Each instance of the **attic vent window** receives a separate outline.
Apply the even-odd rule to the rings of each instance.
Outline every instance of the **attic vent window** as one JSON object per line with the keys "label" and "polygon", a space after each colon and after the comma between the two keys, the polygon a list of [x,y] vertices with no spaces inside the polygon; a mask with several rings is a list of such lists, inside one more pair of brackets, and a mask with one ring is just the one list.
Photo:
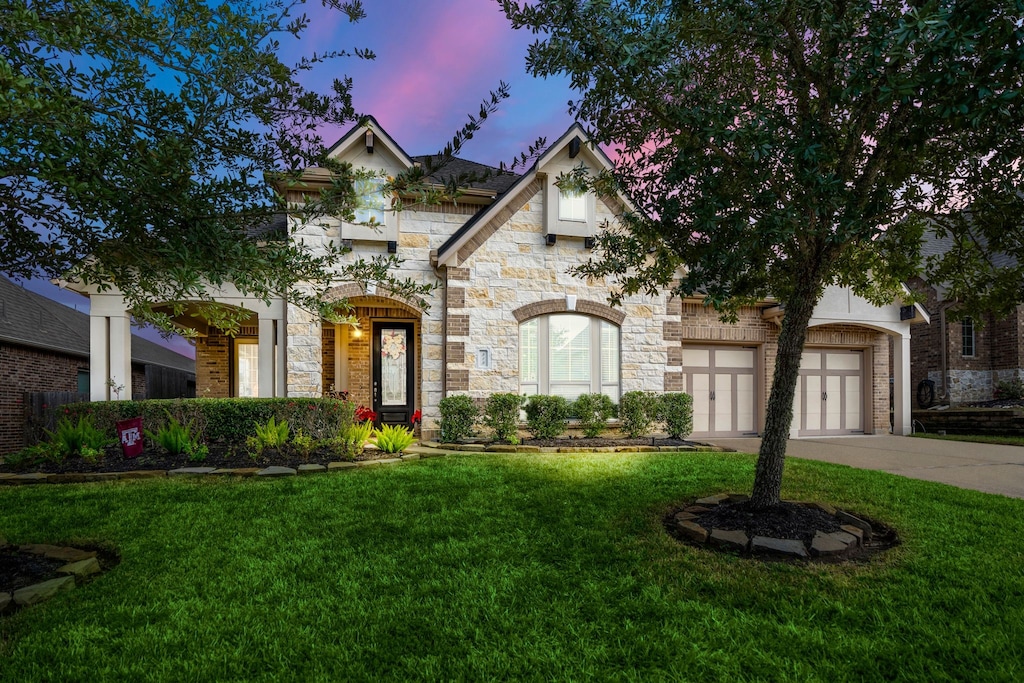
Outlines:
{"label": "attic vent window", "polygon": [[569,154],[570,158],[575,158],[579,154],[581,146],[581,139],[577,136],[570,141],[569,146]]}

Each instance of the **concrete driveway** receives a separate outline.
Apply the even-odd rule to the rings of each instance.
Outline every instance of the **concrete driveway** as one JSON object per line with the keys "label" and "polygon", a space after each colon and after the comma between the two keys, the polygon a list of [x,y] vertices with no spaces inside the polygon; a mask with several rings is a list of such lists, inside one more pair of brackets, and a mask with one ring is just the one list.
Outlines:
{"label": "concrete driveway", "polygon": [[[949,484],[959,487],[1024,499],[1024,447],[998,445],[885,435],[792,439],[788,441],[787,455],[796,457],[848,465],[857,468],[878,470],[912,478]],[[761,443],[759,438],[710,439],[713,444],[743,452],[758,452]]]}

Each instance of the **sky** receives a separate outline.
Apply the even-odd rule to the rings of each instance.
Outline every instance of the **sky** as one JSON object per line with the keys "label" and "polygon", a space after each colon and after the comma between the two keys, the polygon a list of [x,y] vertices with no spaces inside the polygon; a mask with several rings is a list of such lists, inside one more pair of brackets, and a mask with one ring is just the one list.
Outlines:
{"label": "sky", "polygon": [[[553,142],[573,123],[566,106],[573,95],[567,78],[536,79],[525,71],[526,48],[536,37],[524,31],[513,31],[495,0],[364,0],[366,18],[352,25],[342,13],[322,7],[316,0],[304,7],[311,24],[298,41],[281,39],[284,62],[294,62],[302,55],[354,48],[369,48],[377,59],[341,58],[321,65],[301,77],[305,86],[325,91],[334,78],[352,77],[355,110],[372,115],[409,155],[438,153],[502,80],[510,85],[510,98],[502,102],[497,113],[489,116],[481,131],[463,147],[460,157],[487,164],[510,163],[541,136]],[[27,288],[88,313],[89,299],[40,280],[23,283]],[[194,348],[185,339],[163,340],[155,330],[135,330],[138,334],[194,358]],[[325,129],[319,132],[328,146],[344,134],[344,129]]]}

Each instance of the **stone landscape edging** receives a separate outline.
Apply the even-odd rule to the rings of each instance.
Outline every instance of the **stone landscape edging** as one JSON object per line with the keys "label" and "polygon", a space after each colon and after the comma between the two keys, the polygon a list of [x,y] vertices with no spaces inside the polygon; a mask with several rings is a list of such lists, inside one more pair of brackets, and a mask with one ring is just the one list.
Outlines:
{"label": "stone landscape edging", "polygon": [[[88,551],[72,547],[43,544],[25,544],[17,547],[19,551],[40,555],[51,559],[66,560],[67,564],[54,570],[62,576],[16,589],[12,592],[0,591],[0,614],[43,602],[64,591],[70,590],[86,581],[92,575],[100,573],[104,570],[97,559],[98,551]],[[0,538],[0,549],[7,548],[6,539]]]}
{"label": "stone landscape edging", "polygon": [[676,531],[679,538],[699,546],[708,546],[761,557],[765,556],[804,560],[840,560],[858,553],[872,540],[874,530],[870,521],[823,503],[789,500],[783,502],[820,510],[835,518],[840,526],[840,531],[827,533],[818,530],[809,544],[800,540],[758,536],[750,537],[744,531],[713,528],[709,530],[697,523],[701,516],[719,505],[745,502],[750,499],[747,494],[726,493],[701,498],[671,515],[671,519],[667,521]]}
{"label": "stone landscape edging", "polygon": [[424,442],[422,446],[425,450],[396,457],[371,460],[329,462],[326,466],[317,464],[304,464],[294,468],[274,465],[262,468],[224,468],[204,467],[200,465],[169,470],[134,470],[119,472],[68,473],[28,473],[24,474],[0,473],[0,486],[43,484],[85,483],[171,477],[218,477],[227,476],[272,478],[338,471],[392,464],[421,459],[447,456],[450,452],[525,453],[611,453],[704,452],[722,452],[726,450],[716,446],[617,446],[595,447],[545,447],[503,444],[477,445]]}

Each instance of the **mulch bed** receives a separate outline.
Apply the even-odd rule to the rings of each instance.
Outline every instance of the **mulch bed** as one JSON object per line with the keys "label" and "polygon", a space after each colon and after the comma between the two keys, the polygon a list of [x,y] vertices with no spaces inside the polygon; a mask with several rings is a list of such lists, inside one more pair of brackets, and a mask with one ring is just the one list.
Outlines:
{"label": "mulch bed", "polygon": [[[56,571],[69,563],[67,560],[53,559],[36,554],[22,551],[15,546],[0,547],[0,592],[12,593],[21,588],[63,576]],[[120,562],[120,555],[112,548],[77,544],[73,547],[83,550],[96,551],[98,561],[105,572]]]}
{"label": "mulch bed", "polygon": [[664,438],[653,438],[649,437],[632,439],[626,438],[597,438],[575,437],[570,436],[551,439],[525,439],[521,445],[544,447],[606,447],[629,446],[699,446],[704,444],[684,440]]}
{"label": "mulch bed", "polygon": [[[14,473],[28,471],[52,474],[78,473],[119,472],[138,470],[169,470],[187,467],[244,468],[258,467],[263,468],[274,465],[295,468],[302,464],[319,464],[324,465],[341,460],[337,453],[326,450],[316,450],[307,458],[288,451],[265,450],[259,457],[253,457],[243,449],[232,449],[223,444],[213,444],[207,457],[202,460],[191,460],[185,454],[171,455],[158,448],[146,448],[142,454],[134,458],[125,458],[119,446],[108,447],[105,451],[105,456],[93,464],[76,456],[66,458],[60,463],[48,460],[27,468],[16,469],[5,463],[0,463],[0,472]],[[367,450],[356,460],[370,460],[395,457],[375,450]]]}
{"label": "mulch bed", "polygon": [[767,511],[753,510],[748,502],[728,505],[720,505],[699,517],[696,523],[708,529],[715,528],[727,530],[740,530],[746,532],[749,537],[762,536],[784,539],[797,539],[809,544],[816,532],[831,533],[840,530],[840,525],[834,516],[823,511],[792,503],[783,502]]}

